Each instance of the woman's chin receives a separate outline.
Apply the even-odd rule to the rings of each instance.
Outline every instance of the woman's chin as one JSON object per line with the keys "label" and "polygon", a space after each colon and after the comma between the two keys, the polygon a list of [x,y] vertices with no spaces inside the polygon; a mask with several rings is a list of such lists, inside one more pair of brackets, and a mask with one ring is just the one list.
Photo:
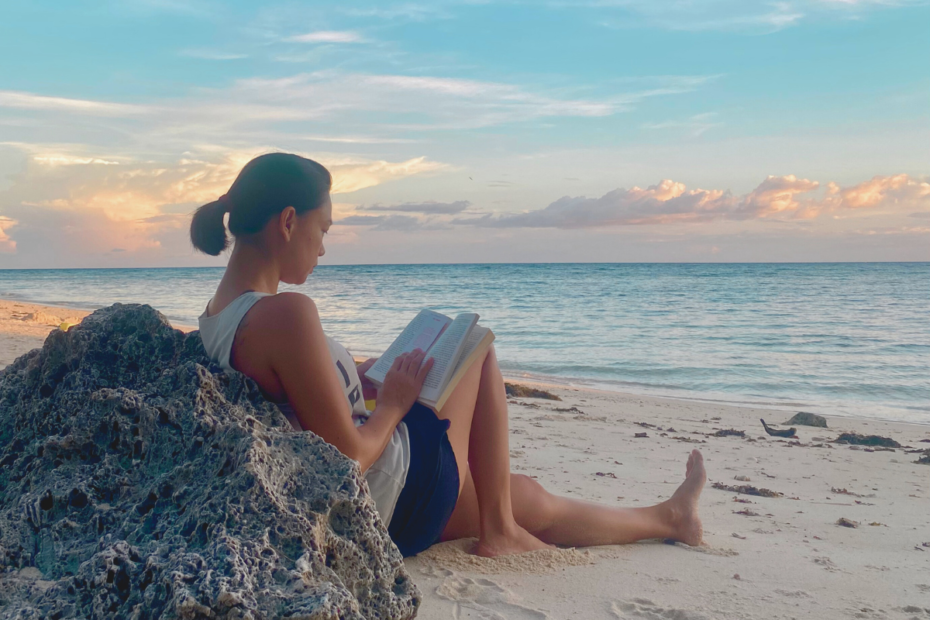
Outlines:
{"label": "woman's chin", "polygon": [[312,272],[312,268],[311,271],[306,274],[302,276],[295,276],[281,277],[281,282],[285,283],[290,285],[299,286],[305,283],[307,279]]}

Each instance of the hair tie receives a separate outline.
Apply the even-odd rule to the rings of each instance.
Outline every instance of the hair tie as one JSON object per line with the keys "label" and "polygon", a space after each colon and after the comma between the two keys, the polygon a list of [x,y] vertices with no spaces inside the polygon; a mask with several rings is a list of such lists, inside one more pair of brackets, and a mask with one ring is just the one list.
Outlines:
{"label": "hair tie", "polygon": [[223,195],[219,197],[217,201],[221,204],[224,212],[231,212],[231,202],[227,194],[223,194]]}

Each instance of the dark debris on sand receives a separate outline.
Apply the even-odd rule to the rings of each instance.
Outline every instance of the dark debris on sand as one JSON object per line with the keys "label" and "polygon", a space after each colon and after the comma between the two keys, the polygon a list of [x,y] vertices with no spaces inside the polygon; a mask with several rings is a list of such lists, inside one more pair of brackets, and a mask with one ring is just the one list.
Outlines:
{"label": "dark debris on sand", "polygon": [[847,432],[838,436],[834,443],[876,447],[895,448],[900,448],[903,446],[893,439],[876,435],[864,435],[853,432]]}
{"label": "dark debris on sand", "polygon": [[713,482],[712,487],[717,489],[741,494],[773,498],[783,497],[783,493],[777,492],[764,488],[760,488],[750,485],[728,485],[718,482]]}
{"label": "dark debris on sand", "polygon": [[720,437],[727,437],[732,436],[746,438],[745,431],[733,429],[721,429],[707,436]]}

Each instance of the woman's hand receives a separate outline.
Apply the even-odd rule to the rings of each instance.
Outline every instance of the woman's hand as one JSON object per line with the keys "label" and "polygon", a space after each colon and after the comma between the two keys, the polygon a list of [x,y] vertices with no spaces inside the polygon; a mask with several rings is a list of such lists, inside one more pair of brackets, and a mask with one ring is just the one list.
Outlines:
{"label": "woman's hand", "polygon": [[388,407],[395,408],[401,412],[401,416],[405,415],[415,402],[422,388],[424,382],[434,362],[433,357],[424,362],[425,354],[422,350],[417,349],[409,353],[404,353],[398,356],[387,373],[378,396],[378,407]]}

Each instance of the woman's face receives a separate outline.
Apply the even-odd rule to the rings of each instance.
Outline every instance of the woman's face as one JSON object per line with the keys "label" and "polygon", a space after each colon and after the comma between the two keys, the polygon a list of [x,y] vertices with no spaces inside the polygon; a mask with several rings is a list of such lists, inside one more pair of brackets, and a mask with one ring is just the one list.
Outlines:
{"label": "woman's face", "polygon": [[281,275],[281,280],[287,283],[296,285],[303,284],[314,269],[318,263],[318,259],[325,254],[323,239],[332,224],[332,204],[328,193],[323,200],[321,206],[298,216],[294,216],[290,238],[285,251],[285,258]]}

